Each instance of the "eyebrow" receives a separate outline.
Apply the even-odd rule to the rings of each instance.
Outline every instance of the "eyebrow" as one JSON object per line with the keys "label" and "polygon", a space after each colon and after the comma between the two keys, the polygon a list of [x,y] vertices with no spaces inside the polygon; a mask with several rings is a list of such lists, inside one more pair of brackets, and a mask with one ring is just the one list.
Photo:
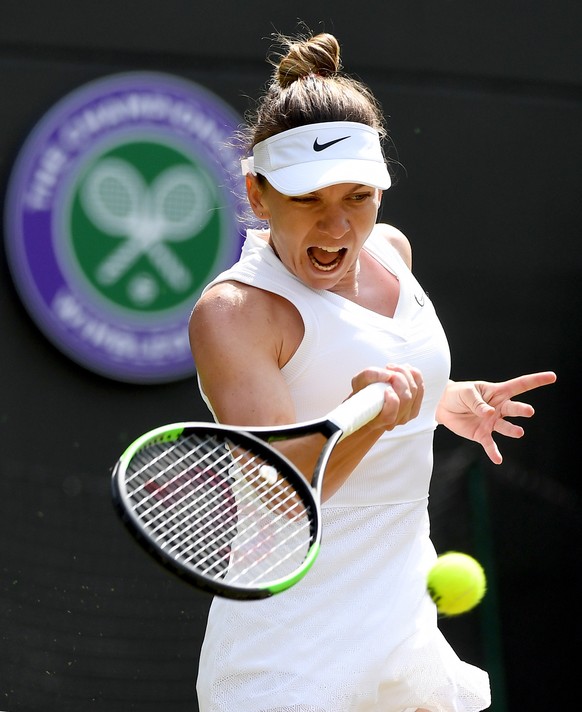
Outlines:
{"label": "eyebrow", "polygon": [[[311,192],[303,193],[299,195],[291,196],[289,197],[302,197],[309,196],[313,195],[314,196],[318,195],[321,191],[333,186],[326,186]],[[362,189],[366,189],[375,190],[375,188],[366,184],[354,184],[353,190],[352,188],[350,192],[355,192]],[[339,184],[333,184],[336,185],[343,185],[346,183],[341,183]]]}

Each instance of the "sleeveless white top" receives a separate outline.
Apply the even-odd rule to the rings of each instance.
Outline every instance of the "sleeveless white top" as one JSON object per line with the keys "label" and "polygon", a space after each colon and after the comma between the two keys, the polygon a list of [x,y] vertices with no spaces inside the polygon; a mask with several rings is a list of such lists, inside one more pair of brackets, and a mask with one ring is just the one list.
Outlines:
{"label": "sleeveless white top", "polygon": [[476,712],[490,705],[488,676],[482,671],[459,660],[438,629],[435,607],[426,591],[426,574],[436,556],[430,539],[427,509],[436,408],[449,377],[450,357],[446,339],[434,307],[396,250],[374,230],[363,247],[399,280],[400,294],[393,318],[382,316],[328,291],[310,289],[286,269],[259,232],[249,231],[239,262],[212,282],[234,280],[276,293],[293,303],[302,317],[305,331],[300,347],[282,371],[293,398],[298,422],[323,416],[351,393],[351,377],[366,367],[398,363],[419,367],[425,380],[425,395],[419,417],[383,435],[340,489],[323,504],[323,538],[320,556],[306,577],[291,589],[261,602],[234,602],[217,598],[212,602],[200,663],[197,687],[201,712],[413,712],[419,707],[435,712]]}

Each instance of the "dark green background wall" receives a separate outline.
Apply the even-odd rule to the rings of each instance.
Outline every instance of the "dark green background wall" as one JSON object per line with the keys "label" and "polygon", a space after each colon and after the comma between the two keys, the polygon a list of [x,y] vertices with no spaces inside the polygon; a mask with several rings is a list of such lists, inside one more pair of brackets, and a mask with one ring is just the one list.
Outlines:
{"label": "dark green background wall", "polygon": [[[342,42],[344,66],[373,87],[385,110],[399,160],[398,181],[385,197],[383,218],[401,228],[413,243],[416,272],[437,306],[451,342],[454,377],[496,380],[539,369],[556,369],[560,382],[530,397],[538,412],[523,441],[503,443],[504,465],[489,466],[477,448],[437,431],[437,460],[432,499],[434,537],[439,549],[456,548],[477,554],[489,568],[491,589],[480,610],[442,625],[462,656],[492,671],[496,712],[569,708],[576,704],[574,659],[565,650],[579,639],[580,464],[579,457],[582,245],[582,5],[572,0],[490,0],[397,0],[292,4],[223,0],[205,4],[182,0],[76,0],[4,0],[0,7],[0,189],[3,196],[16,154],[37,120],[65,94],[95,78],[126,70],[158,69],[191,79],[217,93],[242,114],[269,76],[265,58],[272,30],[294,33],[299,17],[313,29],[333,31]],[[102,712],[195,711],[194,681],[208,598],[159,570],[129,539],[113,513],[109,499],[109,468],[122,448],[140,432],[163,422],[208,418],[193,380],[157,386],[126,385],[97,376],[72,363],[43,337],[20,303],[3,255],[0,259],[1,393],[0,410],[0,708],[12,712]]]}

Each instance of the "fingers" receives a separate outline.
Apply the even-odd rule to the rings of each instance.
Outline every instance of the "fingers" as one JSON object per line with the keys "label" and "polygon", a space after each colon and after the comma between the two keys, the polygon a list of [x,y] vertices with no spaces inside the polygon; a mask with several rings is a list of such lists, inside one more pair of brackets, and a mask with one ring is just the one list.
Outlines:
{"label": "fingers", "polygon": [[489,437],[485,437],[481,440],[481,444],[485,452],[489,458],[493,463],[498,465],[502,463],[503,459],[497,445],[491,436],[487,436]]}
{"label": "fingers", "polygon": [[556,374],[552,371],[546,371],[523,375],[506,381],[499,385],[503,388],[506,397],[511,398],[515,396],[555,382],[557,378]]}
{"label": "fingers", "polygon": [[464,396],[464,400],[470,411],[480,418],[484,418],[492,415],[495,411],[495,407],[485,400],[478,388],[478,384],[474,384],[472,388],[468,394]]}
{"label": "fingers", "polygon": [[394,365],[390,364],[383,369],[379,368],[369,368],[358,374],[352,381],[352,387],[355,392],[374,382],[381,382],[387,384],[384,407],[380,415],[375,419],[375,423],[388,431],[418,416],[424,395],[424,383],[422,375],[418,369],[408,366]]}
{"label": "fingers", "polygon": [[530,404],[516,401],[506,400],[508,401],[503,402],[500,408],[500,413],[501,417],[523,417],[528,418],[533,416],[535,412],[534,408]]}
{"label": "fingers", "polygon": [[535,411],[531,405],[523,402],[510,400],[511,397],[544,385],[552,384],[556,379],[554,372],[544,372],[519,377],[498,385],[504,387],[505,393],[505,399],[498,405],[497,409],[491,408],[491,411],[496,412],[496,417],[489,420],[491,424],[486,435],[482,436],[481,443],[486,453],[494,464],[502,464],[502,457],[498,447],[492,437],[492,431],[504,436],[515,439],[523,438],[525,431],[521,426],[507,420],[505,418],[529,418],[533,416]]}
{"label": "fingers", "polygon": [[523,427],[502,419],[500,419],[494,424],[493,429],[494,431],[504,436],[516,439],[523,437],[525,431],[524,431]]}

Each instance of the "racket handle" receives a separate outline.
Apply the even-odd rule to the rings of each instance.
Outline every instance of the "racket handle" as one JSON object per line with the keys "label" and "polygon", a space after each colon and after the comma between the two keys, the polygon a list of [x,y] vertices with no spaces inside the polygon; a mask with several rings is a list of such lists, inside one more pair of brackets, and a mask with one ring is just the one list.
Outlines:
{"label": "racket handle", "polygon": [[328,415],[328,419],[337,425],[343,432],[341,439],[351,434],[365,425],[380,413],[383,407],[385,390],[390,384],[377,382],[370,385],[359,391],[341,404]]}

